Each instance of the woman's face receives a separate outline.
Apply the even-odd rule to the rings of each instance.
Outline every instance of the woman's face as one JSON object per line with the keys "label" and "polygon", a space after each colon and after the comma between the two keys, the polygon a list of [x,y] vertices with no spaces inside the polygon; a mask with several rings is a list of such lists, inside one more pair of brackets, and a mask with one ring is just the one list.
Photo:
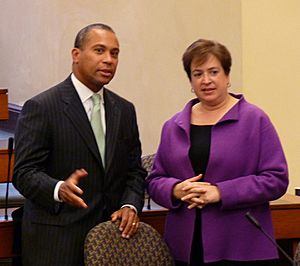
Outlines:
{"label": "woman's face", "polygon": [[219,60],[213,55],[209,55],[206,61],[200,65],[197,62],[197,60],[193,59],[191,65],[191,85],[196,95],[200,101],[204,104],[211,105],[215,105],[220,103],[225,100],[228,94],[228,88],[230,79],[228,74],[226,75],[222,66]]}

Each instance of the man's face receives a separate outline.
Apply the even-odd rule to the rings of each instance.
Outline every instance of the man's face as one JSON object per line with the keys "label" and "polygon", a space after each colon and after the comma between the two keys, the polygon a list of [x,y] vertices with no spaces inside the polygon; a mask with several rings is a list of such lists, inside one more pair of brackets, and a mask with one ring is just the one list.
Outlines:
{"label": "man's face", "polygon": [[88,87],[95,92],[102,88],[103,85],[107,84],[111,81],[115,74],[118,63],[119,48],[119,44],[116,36],[113,32],[101,29],[92,29],[88,34],[81,48],[73,48],[72,52],[73,62],[73,71],[77,78],[84,84]]}

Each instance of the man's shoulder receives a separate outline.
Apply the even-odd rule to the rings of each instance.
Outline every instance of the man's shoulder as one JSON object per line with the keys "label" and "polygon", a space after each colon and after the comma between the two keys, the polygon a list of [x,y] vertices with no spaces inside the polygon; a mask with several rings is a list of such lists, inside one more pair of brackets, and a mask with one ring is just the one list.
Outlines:
{"label": "man's shoulder", "polygon": [[72,85],[71,79],[68,77],[67,79],[57,84],[50,87],[36,95],[31,98],[31,100],[38,101],[42,101],[46,100],[50,98],[57,97],[64,88],[70,88]]}
{"label": "man's shoulder", "polygon": [[104,93],[104,97],[109,100],[112,101],[117,102],[115,103],[123,105],[127,106],[131,106],[132,108],[133,104],[133,103],[121,96],[110,90],[106,88],[104,88],[105,92]]}

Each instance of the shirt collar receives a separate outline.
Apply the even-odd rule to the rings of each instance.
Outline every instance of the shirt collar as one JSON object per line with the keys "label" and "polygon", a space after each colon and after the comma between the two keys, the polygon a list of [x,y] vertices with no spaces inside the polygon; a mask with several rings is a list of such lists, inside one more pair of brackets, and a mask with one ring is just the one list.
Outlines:
{"label": "shirt collar", "polygon": [[[82,103],[83,103],[89,99],[94,93],[93,91],[89,89],[89,88],[76,78],[76,77],[73,72],[71,75],[71,79],[76,90],[80,98]],[[101,98],[101,102],[103,103],[104,102],[103,91],[103,86],[97,93],[99,94]]]}

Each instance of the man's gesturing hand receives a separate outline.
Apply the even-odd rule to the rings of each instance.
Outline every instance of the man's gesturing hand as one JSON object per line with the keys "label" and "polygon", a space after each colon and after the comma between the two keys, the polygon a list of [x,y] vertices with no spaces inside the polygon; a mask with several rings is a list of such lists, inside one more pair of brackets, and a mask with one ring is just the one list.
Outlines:
{"label": "man's gesturing hand", "polygon": [[79,182],[80,179],[88,175],[88,173],[83,169],[79,169],[81,170],[77,170],[70,175],[68,179],[63,182],[60,187],[59,190],[58,194],[60,199],[61,200],[66,203],[79,208],[85,208],[89,207],[87,205],[80,196],[81,195],[83,194],[83,191],[77,186]]}

